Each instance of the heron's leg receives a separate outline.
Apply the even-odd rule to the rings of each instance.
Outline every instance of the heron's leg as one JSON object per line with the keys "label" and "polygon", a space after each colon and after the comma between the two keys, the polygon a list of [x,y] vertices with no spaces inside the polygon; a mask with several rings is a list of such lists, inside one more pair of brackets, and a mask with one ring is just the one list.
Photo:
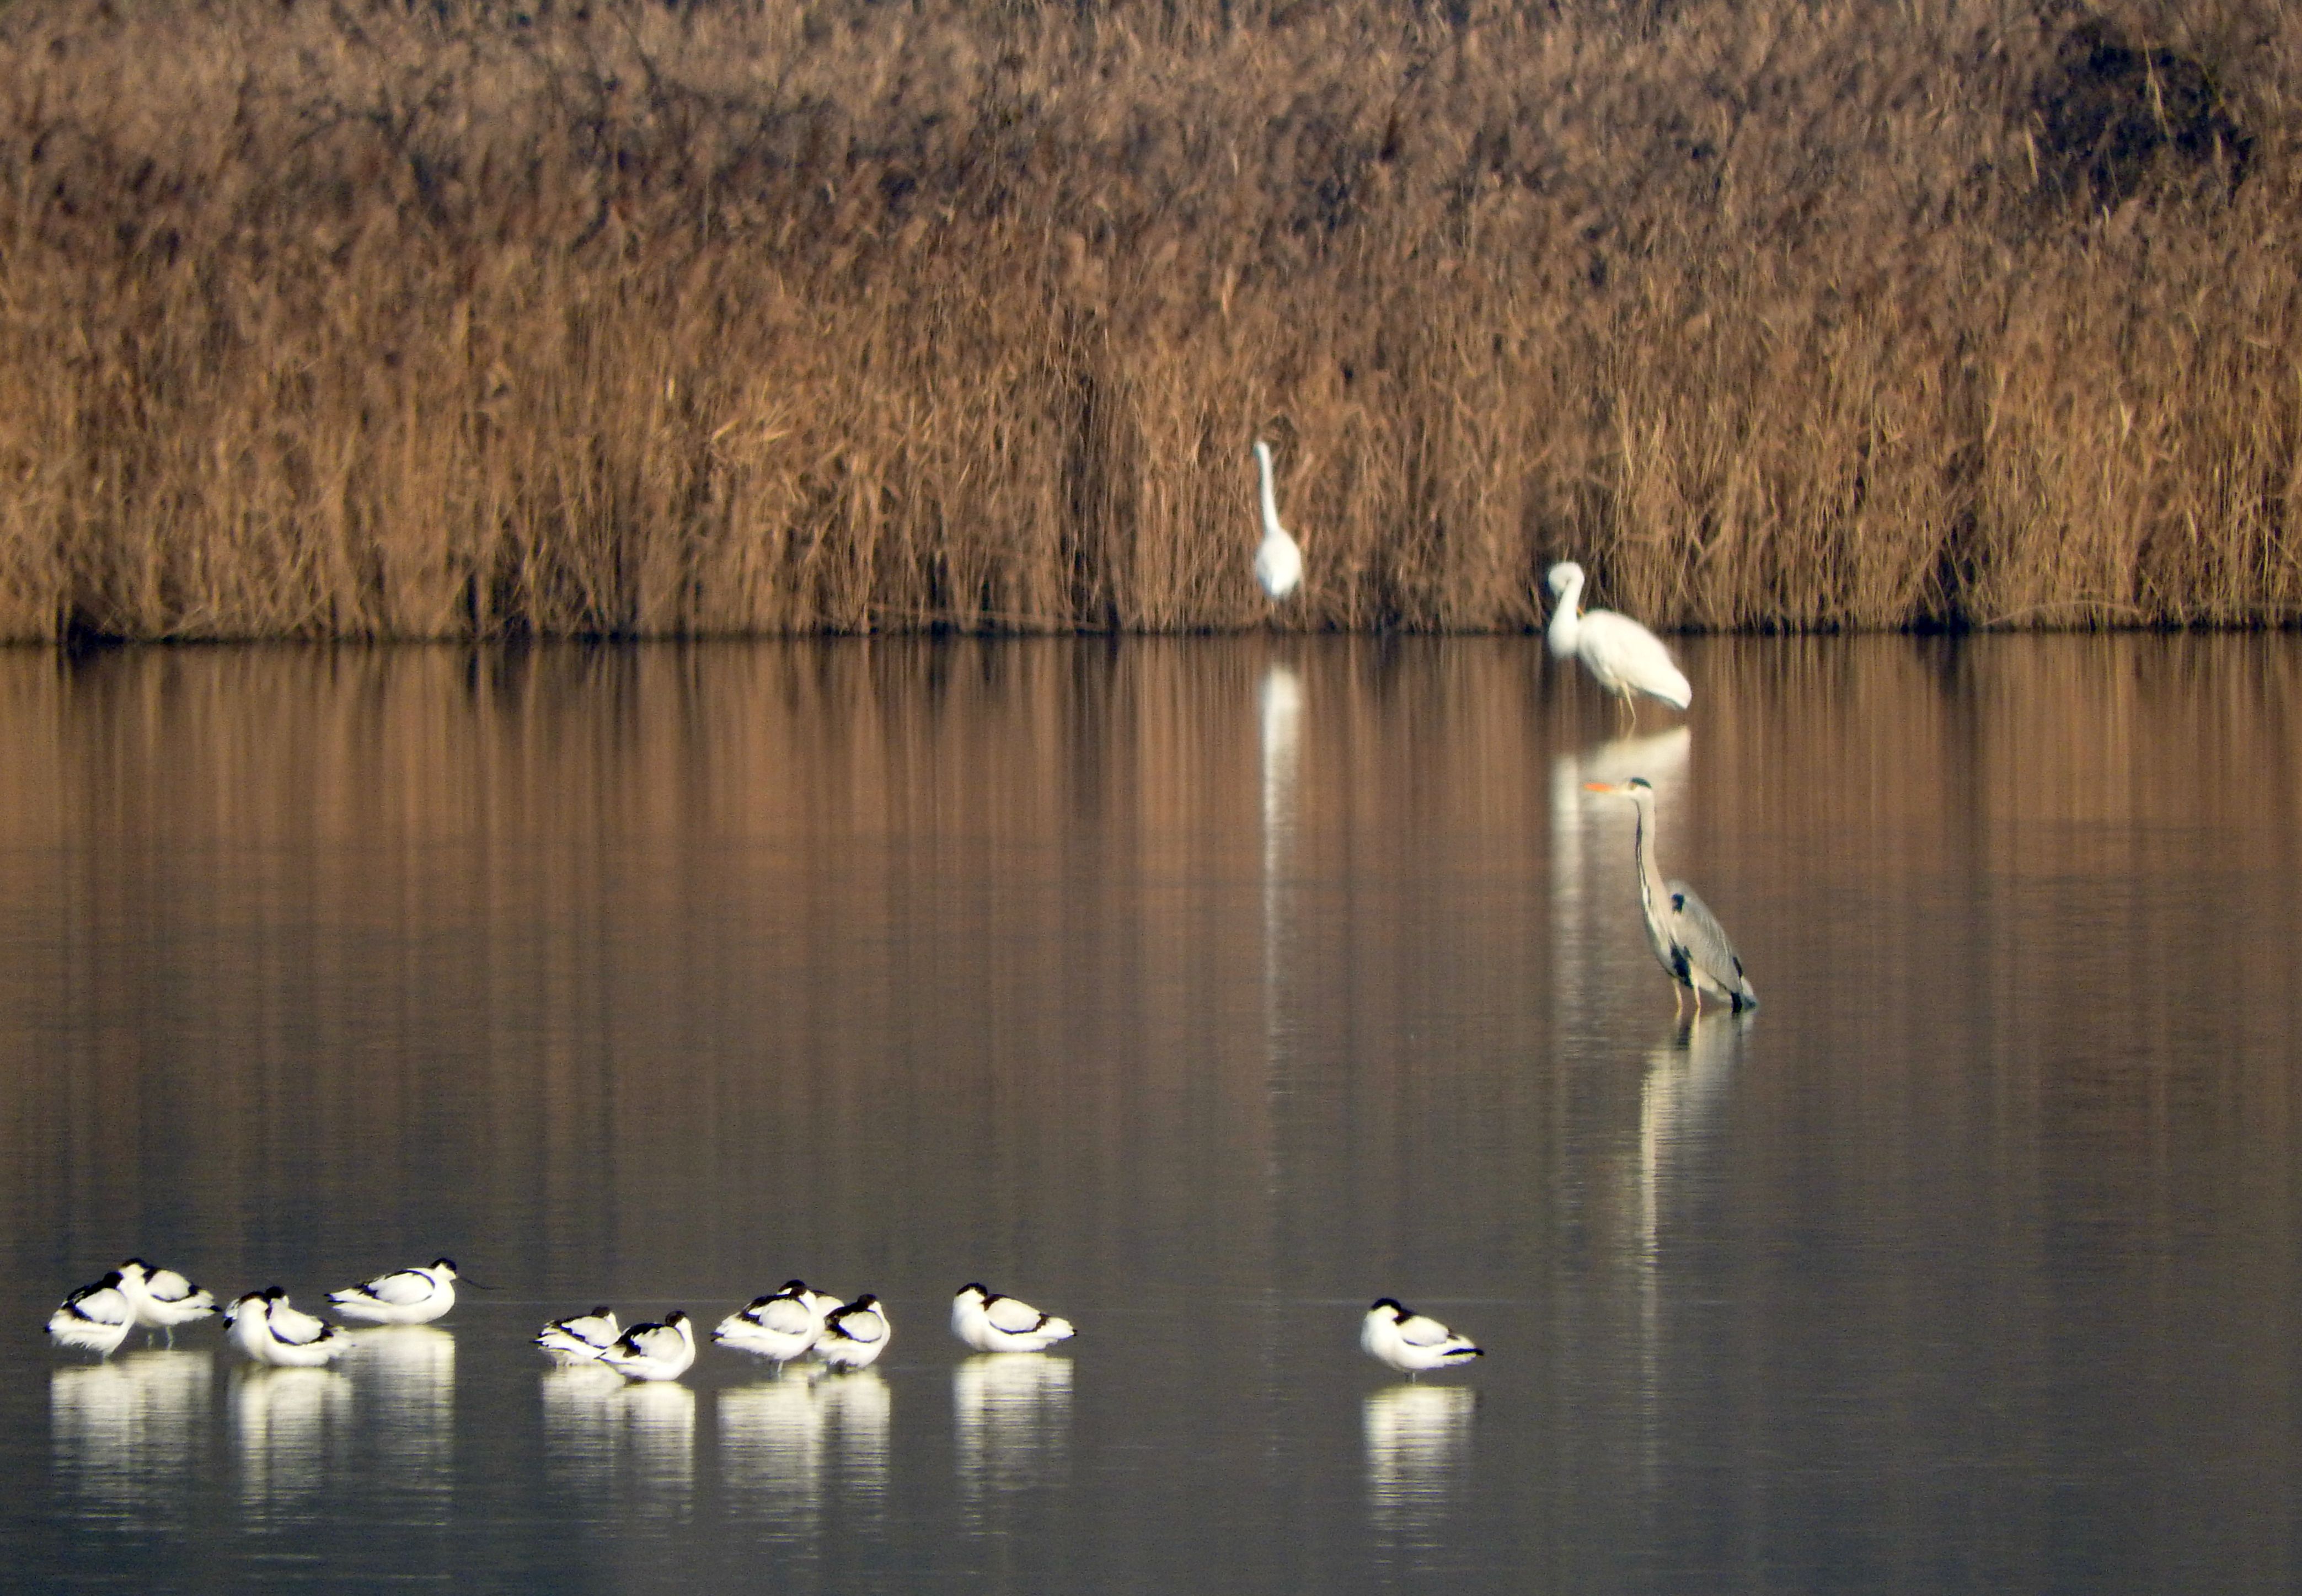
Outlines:
{"label": "heron's leg", "polygon": [[1699,1019],[1701,1013],[1701,991],[1699,985],[1690,979],[1688,986],[1693,995],[1695,1016]]}

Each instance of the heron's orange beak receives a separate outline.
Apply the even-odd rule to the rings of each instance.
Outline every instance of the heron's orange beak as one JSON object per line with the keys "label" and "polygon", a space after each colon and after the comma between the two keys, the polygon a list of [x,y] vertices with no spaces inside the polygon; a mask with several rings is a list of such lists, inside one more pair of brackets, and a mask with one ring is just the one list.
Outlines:
{"label": "heron's orange beak", "polygon": [[1596,793],[1611,793],[1617,790],[1612,785],[1595,783],[1584,783],[1585,790]]}

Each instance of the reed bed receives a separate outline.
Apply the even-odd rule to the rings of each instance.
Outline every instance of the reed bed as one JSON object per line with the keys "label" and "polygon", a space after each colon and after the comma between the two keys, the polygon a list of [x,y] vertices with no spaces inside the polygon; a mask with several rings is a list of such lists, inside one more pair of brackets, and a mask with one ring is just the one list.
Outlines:
{"label": "reed bed", "polygon": [[[16,0],[0,30],[0,637],[434,637],[1229,628],[1257,625],[1251,439],[1271,437],[1310,575],[1279,624],[1314,628],[1514,629],[1540,622],[1542,568],[1570,553],[1595,570],[1600,598],[1679,629],[2286,624],[2302,616],[2302,225],[2291,105],[2302,105],[2302,20],[2266,0],[2082,12],[1999,0],[1493,4],[764,0],[715,5]],[[2127,50],[2126,122],[2073,119],[2072,63],[2105,37]]]}

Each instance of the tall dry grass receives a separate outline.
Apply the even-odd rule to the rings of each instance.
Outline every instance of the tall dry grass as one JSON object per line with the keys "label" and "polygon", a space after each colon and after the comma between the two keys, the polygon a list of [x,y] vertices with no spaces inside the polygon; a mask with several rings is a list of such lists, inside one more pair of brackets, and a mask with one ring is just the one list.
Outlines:
{"label": "tall dry grass", "polygon": [[2252,144],[2244,172],[2169,158],[2105,200],[2041,137],[2036,95],[2080,13],[2000,0],[1494,4],[769,0],[709,6],[16,0],[0,31],[0,635],[418,637],[1235,626],[1254,622],[1251,438],[1272,436],[1310,576],[1290,625],[1514,628],[1540,617],[1539,570],[1570,551],[1598,571],[1602,596],[1673,627],[2284,622],[2302,614],[2302,307],[2294,105],[2302,104],[2302,22],[2269,0],[2117,10],[2126,34],[2203,64]]}

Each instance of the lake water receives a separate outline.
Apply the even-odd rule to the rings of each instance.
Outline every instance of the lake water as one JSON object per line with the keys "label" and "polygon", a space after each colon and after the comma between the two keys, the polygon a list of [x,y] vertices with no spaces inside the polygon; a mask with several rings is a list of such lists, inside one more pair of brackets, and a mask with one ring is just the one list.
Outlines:
{"label": "lake water", "polygon": [[[2302,642],[2284,636],[1684,641],[1696,710],[1617,741],[1615,708],[1530,640],[1254,639],[1164,642],[853,643],[495,652],[268,649],[0,654],[0,1541],[10,1590],[1053,1592],[2273,1592],[2302,1585],[2302,1099],[2298,1099]],[[446,1253],[480,1282],[435,1329],[374,1339],[333,1372],[251,1373],[204,1325],[101,1362],[46,1346],[39,1325],[63,1292],[137,1252],[229,1293],[277,1282],[310,1307],[330,1286]],[[527,1340],[542,1319],[601,1304],[713,1321],[790,1276],[888,1302],[895,1340],[876,1370],[812,1385],[710,1348],[678,1386],[609,1390],[550,1370]],[[1636,918],[1628,809],[1580,785],[1638,773],[1659,788],[1663,867],[1694,882],[1739,943],[1763,1007],[1681,1024]],[[944,1326],[951,1292],[975,1278],[1070,1315],[1081,1331],[1061,1357],[970,1358]],[[1384,1293],[1455,1323],[1491,1356],[1409,1385],[1357,1351],[1359,1314]]]}

